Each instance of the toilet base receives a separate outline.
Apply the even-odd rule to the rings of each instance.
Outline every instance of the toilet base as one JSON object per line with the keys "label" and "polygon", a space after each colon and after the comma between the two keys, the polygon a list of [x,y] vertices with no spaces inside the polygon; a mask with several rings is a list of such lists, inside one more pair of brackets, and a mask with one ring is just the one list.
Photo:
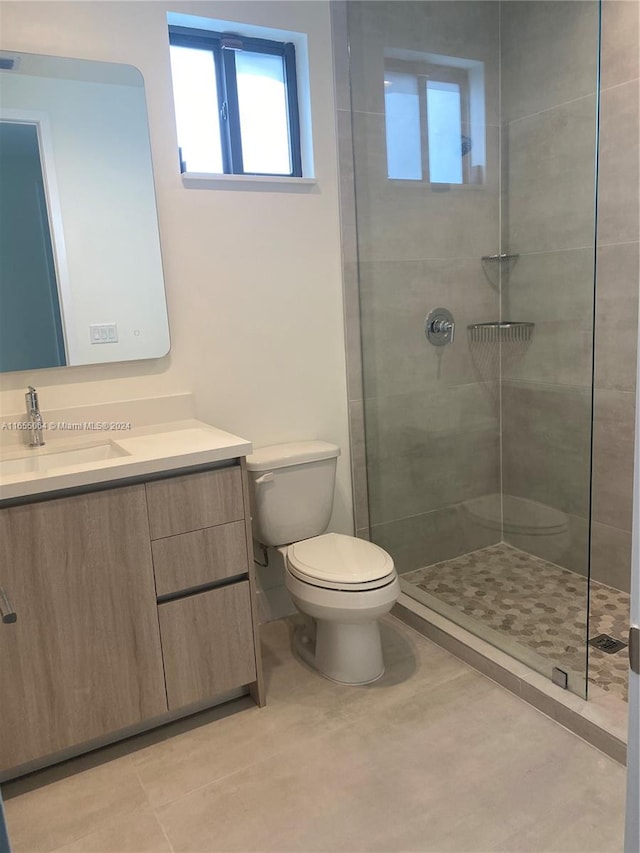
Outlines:
{"label": "toilet base", "polygon": [[299,626],[294,633],[294,647],[299,657],[328,679],[340,684],[356,686],[369,684],[381,678],[385,670],[383,659],[380,633],[378,621],[347,623],[333,621],[313,620],[315,631],[315,639],[308,625]]}

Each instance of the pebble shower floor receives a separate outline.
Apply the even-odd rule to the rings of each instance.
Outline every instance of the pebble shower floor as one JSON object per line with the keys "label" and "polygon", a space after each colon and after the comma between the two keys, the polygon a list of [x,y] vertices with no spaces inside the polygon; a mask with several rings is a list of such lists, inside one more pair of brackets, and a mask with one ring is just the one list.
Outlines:
{"label": "pebble shower floor", "polygon": [[[562,668],[563,664],[576,672],[584,672],[585,660],[587,578],[502,543],[401,575],[404,584],[411,584],[496,631],[506,635]],[[589,638],[604,633],[626,642],[629,623],[630,599],[628,594],[592,580]],[[628,660],[626,648],[611,655],[589,646],[589,682],[625,701],[627,697]]]}

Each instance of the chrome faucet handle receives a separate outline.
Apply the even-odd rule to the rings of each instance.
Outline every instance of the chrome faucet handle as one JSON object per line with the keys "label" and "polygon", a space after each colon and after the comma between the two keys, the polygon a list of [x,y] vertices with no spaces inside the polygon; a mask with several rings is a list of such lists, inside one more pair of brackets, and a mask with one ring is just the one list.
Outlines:
{"label": "chrome faucet handle", "polygon": [[425,319],[424,330],[426,336],[430,343],[436,346],[442,346],[454,343],[455,329],[455,321],[451,312],[444,308],[436,308],[429,313]]}
{"label": "chrome faucet handle", "polygon": [[27,393],[25,395],[25,399],[28,406],[32,411],[38,408],[38,397],[36,389],[32,386],[29,385]]}
{"label": "chrome faucet handle", "polygon": [[38,396],[35,388],[29,385],[28,390],[25,395],[26,409],[28,421],[31,426],[29,445],[31,448],[44,446],[45,443],[43,433],[44,426],[38,403]]}

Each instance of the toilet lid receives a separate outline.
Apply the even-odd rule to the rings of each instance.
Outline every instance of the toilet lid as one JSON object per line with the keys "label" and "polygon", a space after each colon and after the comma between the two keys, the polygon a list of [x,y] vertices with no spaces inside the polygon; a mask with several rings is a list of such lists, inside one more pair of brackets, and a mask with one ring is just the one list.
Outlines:
{"label": "toilet lid", "polygon": [[303,575],[321,582],[348,583],[358,584],[381,579],[391,574],[394,569],[393,560],[387,552],[369,541],[341,534],[330,533],[292,544],[287,551],[287,558],[292,568]]}

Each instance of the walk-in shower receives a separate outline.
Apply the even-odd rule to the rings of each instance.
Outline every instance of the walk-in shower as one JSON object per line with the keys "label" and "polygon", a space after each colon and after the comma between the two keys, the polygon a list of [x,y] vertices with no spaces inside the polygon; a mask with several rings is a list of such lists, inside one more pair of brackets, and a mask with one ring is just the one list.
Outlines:
{"label": "walk-in shower", "polygon": [[350,83],[339,104],[343,181],[346,173],[354,189],[353,234],[345,213],[345,267],[359,293],[348,314],[352,430],[364,434],[364,447],[353,452],[359,530],[393,554],[404,592],[584,697],[589,686],[625,698],[627,661],[624,650],[610,653],[608,637],[624,641],[628,623],[628,551],[606,535],[624,524],[606,519],[607,487],[594,487],[592,456],[602,450],[594,423],[594,398],[605,421],[607,401],[594,382],[596,323],[607,324],[606,307],[596,312],[596,260],[601,8],[596,0],[469,2],[384,2],[360,0],[346,4]]}

